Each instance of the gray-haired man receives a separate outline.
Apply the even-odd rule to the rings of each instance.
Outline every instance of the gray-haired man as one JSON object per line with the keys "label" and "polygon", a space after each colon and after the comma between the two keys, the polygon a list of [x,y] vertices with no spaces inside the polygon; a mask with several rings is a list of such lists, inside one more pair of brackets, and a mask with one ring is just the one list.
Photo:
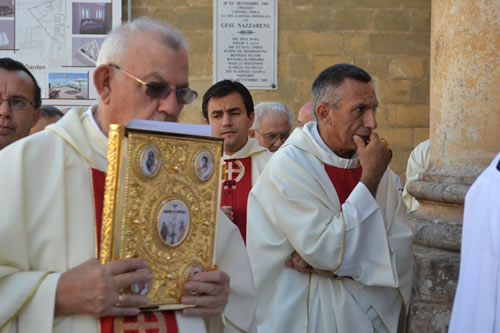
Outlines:
{"label": "gray-haired man", "polygon": [[192,280],[184,284],[184,288],[194,294],[182,298],[180,302],[194,306],[177,312],[155,312],[145,315],[140,313],[139,307],[146,304],[147,298],[142,295],[121,293],[121,289],[136,283],[141,285],[150,281],[152,277],[143,259],[137,258],[119,260],[103,265],[96,259],[99,234],[98,190],[106,168],[107,136],[110,123],[126,125],[133,118],[162,121],[176,121],[184,105],[192,102],[197,94],[188,87],[188,59],[184,38],[174,28],[145,19],[140,19],[116,28],[103,44],[94,75],[95,87],[100,97],[99,104],[86,110],[71,110],[56,124],[49,126],[48,130],[9,147],[0,153],[0,172],[9,176],[0,178],[0,209],[2,213],[0,225],[0,286],[3,307],[0,311],[0,327],[7,332],[111,332],[124,330],[130,320],[138,330],[152,329],[187,332],[252,330],[255,305],[252,279],[243,242],[237,229],[221,214],[216,261],[221,270],[198,273]]}

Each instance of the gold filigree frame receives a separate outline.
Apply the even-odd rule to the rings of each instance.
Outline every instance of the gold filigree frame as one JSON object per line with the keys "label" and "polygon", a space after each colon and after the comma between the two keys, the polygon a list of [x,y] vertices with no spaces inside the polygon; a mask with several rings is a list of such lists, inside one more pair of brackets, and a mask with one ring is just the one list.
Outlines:
{"label": "gold filigree frame", "polygon": [[[220,193],[219,182],[221,170],[222,140],[210,138],[160,134],[136,130],[130,130],[114,135],[111,128],[108,155],[108,163],[100,258],[103,263],[119,258],[142,257],[147,261],[153,277],[147,296],[149,300],[147,307],[157,306],[163,309],[175,309],[186,307],[178,302],[185,293],[183,285],[193,269],[212,270],[215,262],[215,240]],[[185,208],[189,223],[182,238],[174,241],[170,244],[162,239],[160,222],[162,217],[160,211],[172,203],[182,204]],[[138,168],[138,158],[153,144],[158,149],[161,162],[154,176],[145,178]],[[193,169],[196,165],[192,162],[202,152],[208,153],[213,159],[213,173],[204,181],[200,181]],[[128,138],[127,145],[123,147],[125,133]],[[162,216],[166,219],[170,216],[166,213]],[[125,152],[116,154],[121,148]],[[111,140],[117,136],[122,139]],[[121,174],[116,173],[122,168]],[[119,131],[120,126],[114,130]]]}

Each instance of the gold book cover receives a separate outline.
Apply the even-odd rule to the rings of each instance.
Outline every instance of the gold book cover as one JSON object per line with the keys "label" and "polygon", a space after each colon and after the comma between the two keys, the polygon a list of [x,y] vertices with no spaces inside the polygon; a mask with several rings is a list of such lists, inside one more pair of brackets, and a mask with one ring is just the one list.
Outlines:
{"label": "gold book cover", "polygon": [[[133,121],[128,126],[111,125],[109,134],[108,163],[106,176],[101,238],[100,259],[102,263],[133,257],[145,258],[153,275],[151,285],[133,285],[123,292],[146,295],[149,300],[148,309],[179,309],[187,306],[180,304],[180,298],[187,293],[182,286],[196,272],[215,269],[215,242],[220,199],[221,158],[223,149],[223,140],[209,136],[210,130],[203,125],[173,124],[154,124],[161,122]],[[199,135],[201,129],[204,136]]]}

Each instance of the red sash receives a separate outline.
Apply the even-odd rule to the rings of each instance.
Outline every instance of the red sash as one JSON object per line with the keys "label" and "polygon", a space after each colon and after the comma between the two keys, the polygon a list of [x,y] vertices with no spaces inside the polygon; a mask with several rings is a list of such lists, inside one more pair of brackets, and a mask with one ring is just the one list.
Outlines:
{"label": "red sash", "polygon": [[326,171],[336,191],[341,205],[345,202],[348,197],[361,178],[362,170],[361,166],[354,169],[348,169],[338,168],[334,166],[324,164],[325,171]]}
{"label": "red sash", "polygon": [[[174,311],[160,311],[158,312],[153,312],[141,313],[134,317],[106,317],[100,318],[101,328],[101,333],[178,333],[178,329]],[[91,169],[92,173],[92,187],[94,199],[95,220],[97,245],[98,254],[99,253],[101,237],[102,217],[105,185],[105,173],[95,169]]]}
{"label": "red sash", "polygon": [[246,234],[247,206],[248,196],[252,186],[251,161],[251,157],[245,157],[247,158],[225,160],[226,174],[225,179],[222,185],[221,206],[231,206],[233,211],[233,222],[239,229],[244,241],[246,242]]}

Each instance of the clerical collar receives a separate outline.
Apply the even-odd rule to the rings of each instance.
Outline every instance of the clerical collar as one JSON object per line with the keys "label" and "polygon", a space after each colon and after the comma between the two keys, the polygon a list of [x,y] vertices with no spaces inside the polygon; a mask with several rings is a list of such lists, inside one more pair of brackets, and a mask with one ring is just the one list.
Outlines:
{"label": "clerical collar", "polygon": [[318,125],[317,124],[312,128],[311,133],[311,134],[313,138],[317,143],[326,153],[336,155],[328,146],[321,137],[318,129]]}
{"label": "clerical collar", "polygon": [[223,155],[223,159],[225,160],[232,159],[236,159],[240,158],[247,157],[251,150],[251,145],[252,145],[251,141],[257,139],[253,139],[249,137],[248,136],[246,144],[239,150],[231,155],[228,155],[228,154],[224,152]]}
{"label": "clerical collar", "polygon": [[88,118],[90,122],[95,128],[106,140],[108,139],[106,135],[103,132],[95,120],[93,113],[97,110],[97,105],[94,105],[90,107],[89,108],[85,113],[85,116],[88,117]]}
{"label": "clerical collar", "polygon": [[355,159],[356,159],[357,155],[357,151],[351,158],[344,158],[337,155],[324,141],[320,135],[317,124],[316,123],[313,127],[312,125],[311,134],[312,137],[316,142],[327,154],[336,156],[337,157],[343,160],[348,161]]}

